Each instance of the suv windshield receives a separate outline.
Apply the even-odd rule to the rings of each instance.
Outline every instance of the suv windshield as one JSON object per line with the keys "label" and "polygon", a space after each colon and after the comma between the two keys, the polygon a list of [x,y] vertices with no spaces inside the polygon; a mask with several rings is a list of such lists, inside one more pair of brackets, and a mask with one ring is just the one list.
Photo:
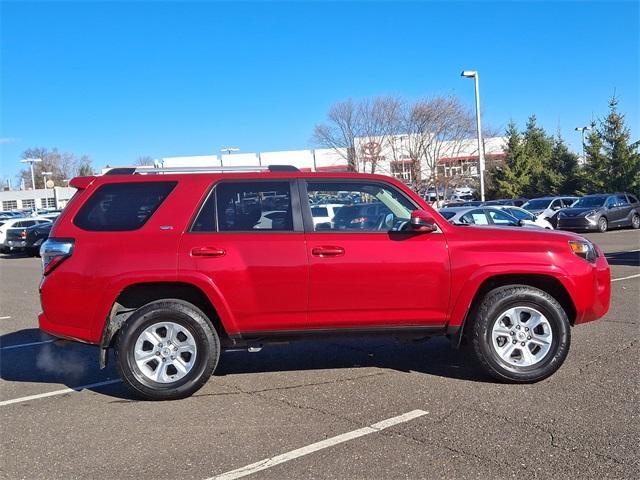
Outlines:
{"label": "suv windshield", "polygon": [[607,197],[602,196],[600,197],[583,197],[576,201],[572,206],[572,208],[583,208],[598,207],[602,207]]}
{"label": "suv windshield", "polygon": [[536,199],[528,201],[521,207],[527,210],[544,210],[549,206],[553,199]]}

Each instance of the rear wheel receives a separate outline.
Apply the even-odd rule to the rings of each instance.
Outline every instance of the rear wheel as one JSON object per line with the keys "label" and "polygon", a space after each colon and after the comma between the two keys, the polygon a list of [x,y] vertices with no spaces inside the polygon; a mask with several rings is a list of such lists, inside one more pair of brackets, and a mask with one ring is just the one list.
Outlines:
{"label": "rear wheel", "polygon": [[152,302],[140,308],[132,314],[119,332],[115,348],[117,368],[124,382],[136,395],[148,400],[166,400],[183,398],[191,395],[203,386],[211,376],[218,362],[220,351],[219,337],[203,312],[190,303],[175,299],[169,299]]}
{"label": "rear wheel", "polygon": [[556,300],[544,291],[526,285],[513,285],[498,288],[488,293],[481,303],[471,330],[471,334],[474,351],[485,371],[499,380],[518,383],[536,382],[550,376],[562,365],[569,351],[570,339],[570,325],[565,312]]}
{"label": "rear wheel", "polygon": [[603,233],[607,231],[608,227],[608,222],[606,217],[601,217],[598,221],[598,230]]}
{"label": "rear wheel", "polygon": [[639,229],[640,227],[640,215],[636,214],[633,215],[631,225],[633,229]]}

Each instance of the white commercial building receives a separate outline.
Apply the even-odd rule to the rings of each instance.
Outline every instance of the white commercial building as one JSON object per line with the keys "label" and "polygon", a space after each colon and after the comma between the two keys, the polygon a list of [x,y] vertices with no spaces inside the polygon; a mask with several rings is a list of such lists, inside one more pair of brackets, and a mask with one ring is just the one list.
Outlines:
{"label": "white commercial building", "polygon": [[76,190],[74,187],[55,187],[47,189],[13,190],[0,191],[0,209],[3,211],[38,209],[62,209],[72,197]]}
{"label": "white commercial building", "polygon": [[[437,139],[428,139],[407,135],[396,135],[383,138],[356,138],[352,156],[357,170],[361,172],[383,174],[397,177],[407,182],[413,182],[412,158],[419,158],[420,176],[422,180],[431,178],[435,168],[438,177],[449,177],[462,176],[472,178],[478,176],[478,162],[477,139],[472,139],[457,141],[441,141]],[[169,157],[163,158],[159,161],[161,167],[202,167],[292,165],[303,171],[330,172],[342,172],[348,170],[348,152],[346,148],[330,149],[293,150],[255,153]],[[489,165],[493,162],[503,160],[506,143],[506,137],[490,137],[483,140],[485,155]]]}

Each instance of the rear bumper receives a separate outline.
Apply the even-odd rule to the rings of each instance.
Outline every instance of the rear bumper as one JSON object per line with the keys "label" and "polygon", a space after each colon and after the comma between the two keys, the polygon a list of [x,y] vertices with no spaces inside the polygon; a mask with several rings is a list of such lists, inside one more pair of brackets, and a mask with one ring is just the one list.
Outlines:
{"label": "rear bumper", "polygon": [[40,330],[54,337],[86,343],[94,344],[97,342],[90,341],[87,330],[76,328],[66,325],[57,324],[50,321],[44,312],[41,312],[38,316],[38,322]]}

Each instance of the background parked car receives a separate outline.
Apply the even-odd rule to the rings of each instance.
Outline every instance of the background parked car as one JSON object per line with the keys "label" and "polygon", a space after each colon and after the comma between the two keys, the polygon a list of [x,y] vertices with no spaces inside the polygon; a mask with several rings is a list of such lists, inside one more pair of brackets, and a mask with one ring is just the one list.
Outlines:
{"label": "background parked car", "polygon": [[382,202],[375,202],[371,203],[362,203],[354,205],[344,205],[337,211],[333,221],[335,230],[377,230],[376,225],[384,220],[385,216],[392,212]]}
{"label": "background parked car", "polygon": [[515,206],[520,207],[529,200],[525,198],[516,198],[514,199],[497,199],[484,202],[484,205],[489,206]]}
{"label": "background parked car", "polygon": [[328,224],[329,229],[333,229],[333,220],[338,210],[344,206],[344,204],[320,204],[316,205],[311,205],[311,212],[315,230],[323,229],[318,225],[324,224]]}
{"label": "background parked car", "polygon": [[492,207],[448,207],[438,210],[450,223],[458,225],[488,225],[501,226],[518,227],[543,228],[534,223],[529,223],[521,222],[516,218],[502,210]]}
{"label": "background parked car", "polygon": [[526,224],[533,224],[543,228],[553,230],[554,228],[550,221],[541,217],[537,217],[531,213],[524,209],[519,207],[507,205],[499,205],[492,208],[501,209],[517,219]]}
{"label": "background parked car", "polygon": [[636,229],[640,228],[640,204],[636,196],[628,193],[619,193],[615,194],[595,194],[582,197],[569,208],[558,212],[558,224],[557,228],[567,230],[596,230],[604,232],[610,228],[631,227]]}
{"label": "background parked car", "polygon": [[50,219],[35,217],[31,217],[27,218],[17,218],[0,221],[0,250],[3,253],[9,252],[10,247],[6,244],[8,231],[15,228],[19,231],[24,230],[28,227],[38,224],[45,223],[51,223]]}
{"label": "background parked car", "polygon": [[578,198],[574,196],[551,196],[547,197],[544,197],[532,199],[522,205],[522,208],[532,213],[537,217],[541,217],[548,220],[552,218],[559,210],[570,207]]}
{"label": "background parked car", "polygon": [[41,245],[48,237],[52,228],[53,222],[47,222],[34,225],[24,229],[10,229],[7,233],[7,246],[11,252],[24,252],[32,256],[39,256],[39,250]]}

